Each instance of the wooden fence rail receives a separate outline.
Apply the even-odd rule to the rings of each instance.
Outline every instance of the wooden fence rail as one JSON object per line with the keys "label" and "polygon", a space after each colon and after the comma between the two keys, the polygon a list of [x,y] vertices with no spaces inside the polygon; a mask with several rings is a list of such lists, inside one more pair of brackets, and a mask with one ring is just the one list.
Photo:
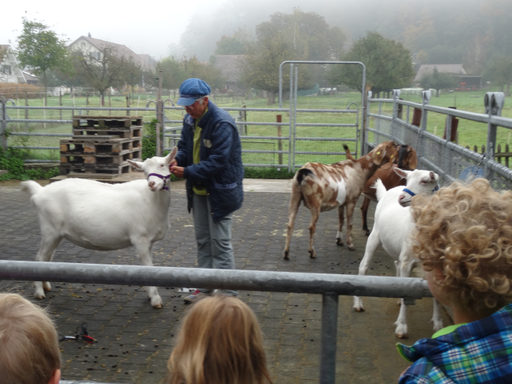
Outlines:
{"label": "wooden fence rail", "polygon": [[[505,145],[503,151],[501,144],[498,144],[498,145],[494,154],[494,160],[499,163],[506,166],[507,167],[509,167],[509,158],[512,157],[512,152],[510,152],[510,149],[508,144]],[[480,146],[474,145],[472,149],[468,146],[466,146],[466,148],[472,150],[477,153],[484,154],[486,153],[486,149],[485,145]],[[504,160],[504,164],[502,163],[502,159]]]}

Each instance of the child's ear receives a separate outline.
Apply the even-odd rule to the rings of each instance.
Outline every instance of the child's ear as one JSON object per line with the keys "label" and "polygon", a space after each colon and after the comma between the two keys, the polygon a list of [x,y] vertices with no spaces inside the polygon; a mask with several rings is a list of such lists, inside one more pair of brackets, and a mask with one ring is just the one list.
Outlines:
{"label": "child's ear", "polygon": [[60,369],[56,369],[53,374],[48,384],[59,384],[60,379],[61,375],[61,373]]}
{"label": "child's ear", "polygon": [[441,269],[437,268],[436,268],[432,271],[434,272],[436,281],[441,281],[445,278],[445,274],[444,273]]}

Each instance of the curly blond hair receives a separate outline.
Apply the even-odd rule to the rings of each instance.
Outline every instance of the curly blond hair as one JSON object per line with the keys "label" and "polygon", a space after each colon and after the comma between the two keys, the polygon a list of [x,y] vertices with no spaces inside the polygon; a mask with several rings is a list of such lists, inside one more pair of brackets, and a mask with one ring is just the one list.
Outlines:
{"label": "curly blond hair", "polygon": [[417,230],[413,243],[413,250],[421,260],[423,268],[427,271],[438,269],[442,274],[434,280],[451,302],[475,313],[485,313],[499,309],[512,301],[512,191],[495,192],[486,179],[478,178],[466,185],[458,182],[439,190],[437,194],[430,196],[418,196],[412,199],[411,211]]}

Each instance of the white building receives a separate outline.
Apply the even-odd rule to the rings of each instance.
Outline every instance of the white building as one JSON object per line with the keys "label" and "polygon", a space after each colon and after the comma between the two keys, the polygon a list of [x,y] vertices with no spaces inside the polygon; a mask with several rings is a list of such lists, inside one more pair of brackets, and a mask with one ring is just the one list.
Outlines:
{"label": "white building", "polygon": [[27,75],[23,72],[19,66],[16,58],[12,49],[10,45],[6,45],[0,44],[0,58],[4,57],[0,63],[0,83],[30,83],[29,79],[27,79]]}
{"label": "white building", "polygon": [[90,55],[90,57],[101,61],[101,55],[105,48],[111,48],[117,56],[127,58],[125,59],[132,60],[136,64],[140,66],[143,70],[148,71],[155,69],[156,62],[150,55],[144,54],[137,54],[124,45],[113,43],[98,39],[93,38],[89,36],[81,36],[69,45],[67,49],[80,51]]}

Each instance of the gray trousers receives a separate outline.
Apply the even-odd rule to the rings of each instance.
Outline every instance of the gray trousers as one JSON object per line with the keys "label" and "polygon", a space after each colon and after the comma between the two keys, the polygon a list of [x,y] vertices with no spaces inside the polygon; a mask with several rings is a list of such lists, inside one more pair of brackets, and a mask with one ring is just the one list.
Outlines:
{"label": "gray trousers", "polygon": [[[192,212],[193,216],[197,246],[197,260],[199,268],[228,269],[235,269],[234,253],[231,241],[232,213],[228,215],[215,224],[211,213],[210,204],[207,197],[193,193],[193,205]],[[225,293],[236,296],[239,292],[228,290]],[[199,290],[205,293],[212,291],[204,288]]]}

